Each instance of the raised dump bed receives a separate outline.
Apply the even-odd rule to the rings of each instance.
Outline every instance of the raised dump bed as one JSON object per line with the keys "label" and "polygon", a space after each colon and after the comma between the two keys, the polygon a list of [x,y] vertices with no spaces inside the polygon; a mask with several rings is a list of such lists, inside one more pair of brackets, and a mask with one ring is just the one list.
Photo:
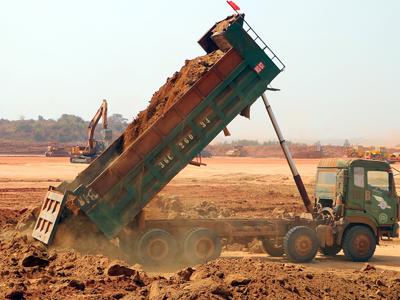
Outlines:
{"label": "raised dump bed", "polygon": [[[259,98],[273,79],[281,72],[284,67],[279,60],[244,20],[244,15],[237,15],[235,19],[223,32],[215,33],[215,25],[200,39],[199,43],[207,53],[220,49],[224,52],[223,56],[183,95],[152,125],[127,147],[123,145],[123,136],[117,139],[109,148],[70,183],[61,185],[52,192],[71,193],[76,197],[76,204],[97,226],[108,238],[113,238],[129,223],[136,217],[152,198],[222,131],[232,120]],[[34,235],[38,239],[46,242],[50,241],[57,218],[39,220]],[[47,221],[51,223],[48,227],[42,224]],[[47,227],[46,233],[40,231]]]}

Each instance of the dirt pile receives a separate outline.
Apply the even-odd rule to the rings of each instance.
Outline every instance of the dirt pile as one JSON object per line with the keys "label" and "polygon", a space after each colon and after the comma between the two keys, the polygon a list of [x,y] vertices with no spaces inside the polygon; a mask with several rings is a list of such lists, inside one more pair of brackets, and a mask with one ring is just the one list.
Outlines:
{"label": "dirt pile", "polygon": [[38,242],[33,241],[25,235],[13,233],[6,235],[2,234],[0,241],[0,253],[3,258],[0,263],[0,297],[14,299],[31,298],[64,299],[86,294],[89,299],[98,299],[103,297],[107,299],[118,299],[132,291],[136,291],[137,296],[141,294],[141,289],[149,283],[146,275],[137,268],[133,268],[120,261],[115,262],[106,257],[98,255],[83,255],[71,250],[49,250]]}
{"label": "dirt pile", "polygon": [[306,267],[300,265],[267,263],[259,259],[250,259],[220,259],[197,267],[190,277],[189,281],[177,283],[173,281],[168,285],[168,290],[160,288],[159,295],[166,295],[171,298],[183,298],[198,297],[208,299],[212,298],[233,299],[317,299],[321,298],[332,299],[381,298],[396,299],[399,295],[400,281],[399,274],[394,272],[368,271],[346,271],[341,273],[328,271],[324,272],[315,272]]}
{"label": "dirt pile", "polygon": [[258,254],[265,253],[264,248],[263,250],[262,242],[256,238],[254,238],[250,243],[244,244],[236,242],[232,243],[229,243],[225,240],[223,240],[223,248],[221,248],[225,251],[241,251],[254,254]]}
{"label": "dirt pile", "polygon": [[226,30],[229,26],[230,25],[238,18],[238,15],[231,15],[233,16],[228,16],[225,20],[218,22],[212,31],[214,33],[212,34],[220,33]]}
{"label": "dirt pile", "polygon": [[[298,159],[303,158],[313,158],[336,157],[342,157],[346,155],[346,148],[340,146],[326,145],[322,146],[322,151],[316,151],[316,145],[308,145],[302,144],[292,143],[289,147],[293,157]],[[252,157],[266,157],[283,158],[284,156],[281,148],[279,144],[274,144],[270,145],[263,145],[243,146],[243,152],[247,153],[246,157],[247,156]],[[213,145],[209,145],[206,149],[214,156],[225,156],[228,151],[233,149],[234,146],[227,144],[215,144]]]}
{"label": "dirt pile", "polygon": [[234,216],[234,212],[228,208],[224,207],[220,207],[211,201],[202,201],[194,205],[188,205],[181,201],[178,197],[174,196],[165,197],[161,196],[156,196],[152,205],[145,209],[146,216],[149,218],[165,218],[169,219],[186,218],[190,219],[215,218],[226,218]]}
{"label": "dirt pile", "polygon": [[[3,224],[0,234],[0,274],[0,298],[17,299],[31,298],[68,299],[80,297],[90,299],[239,299],[305,299],[335,299],[378,298],[397,299],[400,295],[400,273],[392,271],[380,271],[372,265],[365,265],[357,271],[347,270],[314,270],[307,266],[284,263],[266,262],[264,258],[221,258],[206,264],[187,268],[172,274],[150,274],[143,271],[140,265],[130,265],[122,260],[117,260],[101,255],[85,255],[69,249],[47,248],[27,235],[16,232],[14,224],[21,224],[21,218],[26,218],[26,212],[0,211]],[[248,246],[248,251],[258,253],[260,242],[254,239]]]}
{"label": "dirt pile", "polygon": [[3,233],[0,239],[0,252],[3,258],[0,262],[0,297],[12,299],[37,298],[58,299],[69,299],[79,297],[90,299],[239,299],[305,299],[317,299],[321,298],[332,299],[378,298],[397,299],[400,295],[400,274],[395,272],[379,271],[372,266],[358,271],[315,271],[305,266],[282,263],[267,263],[263,259],[249,258],[226,258],[213,261],[206,264],[184,269],[169,276],[151,275],[144,272],[139,265],[130,266],[123,261],[115,261],[101,255],[82,255],[74,251],[47,249],[37,242],[30,240],[27,236],[16,233],[7,236]]}
{"label": "dirt pile", "polygon": [[21,213],[17,211],[8,209],[0,209],[0,228],[1,230],[5,230],[8,227],[15,227],[18,221],[17,220]]}
{"label": "dirt pile", "polygon": [[130,145],[138,136],[153,124],[183,95],[223,56],[223,52],[218,50],[207,55],[201,56],[190,60],[186,60],[184,65],[179,72],[175,72],[173,76],[167,79],[166,83],[156,92],[153,95],[146,110],[140,112],[133,121],[127,128],[123,135],[124,139],[124,149]]}
{"label": "dirt pile", "polygon": [[193,211],[197,213],[198,217],[203,218],[225,218],[232,217],[233,213],[232,211],[231,211],[227,208],[221,208],[217,206],[214,202],[210,201],[202,201],[197,205],[193,207]]}

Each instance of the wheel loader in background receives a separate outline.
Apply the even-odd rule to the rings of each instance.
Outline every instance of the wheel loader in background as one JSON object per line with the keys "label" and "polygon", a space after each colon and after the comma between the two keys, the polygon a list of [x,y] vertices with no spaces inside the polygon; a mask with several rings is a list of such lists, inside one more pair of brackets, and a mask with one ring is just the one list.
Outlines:
{"label": "wheel loader in background", "polygon": [[[312,204],[264,92],[271,89],[268,84],[286,67],[245,20],[243,14],[236,14],[235,19],[224,31],[215,33],[215,24],[198,42],[207,53],[220,49],[225,53],[214,66],[208,71],[153,124],[126,148],[121,147],[125,137],[120,136],[99,156],[71,182],[65,182],[58,186],[49,188],[32,234],[34,238],[49,245],[57,233],[58,224],[62,225],[61,238],[67,228],[78,231],[85,237],[94,229],[111,241],[118,240],[120,249],[132,260],[148,266],[160,267],[180,260],[189,265],[203,263],[218,257],[221,252],[221,240],[225,238],[229,242],[245,243],[257,238],[262,241],[266,252],[273,256],[286,255],[292,262],[306,262],[312,260],[320,249],[324,255],[334,255],[343,248],[346,257],[354,261],[366,261],[372,256],[381,237],[398,237],[399,204],[392,172],[388,164],[384,162],[358,159],[332,159],[322,160],[317,171],[316,190]],[[188,219],[150,220],[143,213],[143,209],[159,191],[185,167],[239,114],[261,97],[277,135],[307,213],[305,217],[275,218]],[[72,203],[92,226],[74,226],[74,212],[69,208]]]}
{"label": "wheel loader in background", "polygon": [[400,157],[399,152],[390,153],[387,149],[387,148],[382,146],[378,147],[373,147],[353,146],[355,147],[348,148],[347,151],[347,157],[352,158],[363,158],[369,160],[376,160],[385,161],[391,164],[393,163],[400,162]]}
{"label": "wheel loader in background", "polygon": [[[112,138],[112,130],[108,128],[107,111],[107,101],[103,100],[101,105],[95,115],[90,122],[88,126],[88,140],[86,146],[79,146],[79,145],[71,147],[70,163],[90,163],[104,151],[109,145]],[[95,129],[101,117],[102,121],[103,128],[101,132],[102,136],[102,140],[100,141],[94,139]]]}
{"label": "wheel loader in background", "polygon": [[386,148],[387,147],[376,147],[373,149],[372,149],[365,151],[364,158],[370,160],[380,160],[387,161],[390,155]]}

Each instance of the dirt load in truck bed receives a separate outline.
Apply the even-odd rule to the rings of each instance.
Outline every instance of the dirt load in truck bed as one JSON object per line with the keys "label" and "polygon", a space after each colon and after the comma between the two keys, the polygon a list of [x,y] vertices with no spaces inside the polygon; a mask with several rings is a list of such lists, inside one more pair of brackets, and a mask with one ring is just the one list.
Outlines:
{"label": "dirt load in truck bed", "polygon": [[179,72],[175,72],[172,77],[168,78],[166,82],[158,91],[154,93],[147,108],[139,113],[125,131],[123,135],[124,140],[123,149],[125,149],[140,136],[139,135],[152,125],[183,95],[223,56],[223,51],[218,50],[206,55],[200,56],[191,60],[186,60],[184,65]]}
{"label": "dirt load in truck bed", "polygon": [[217,23],[212,31],[214,33],[212,34],[220,33],[226,30],[230,24],[231,25],[238,17],[238,15],[233,15],[226,18],[226,19]]}

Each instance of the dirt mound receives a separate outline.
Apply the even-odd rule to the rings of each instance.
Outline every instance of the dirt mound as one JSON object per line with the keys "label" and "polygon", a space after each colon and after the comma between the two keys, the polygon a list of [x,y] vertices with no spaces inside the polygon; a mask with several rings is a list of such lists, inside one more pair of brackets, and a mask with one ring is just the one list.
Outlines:
{"label": "dirt mound", "polygon": [[147,276],[141,272],[139,268],[132,267],[120,262],[115,262],[106,257],[98,255],[83,255],[71,250],[48,250],[41,243],[30,240],[27,236],[16,233],[7,238],[2,237],[0,241],[0,250],[3,258],[0,263],[0,297],[22,299],[22,297],[29,298],[65,299],[85,294],[91,299],[103,298],[108,299],[118,299],[127,294],[134,291],[138,296],[142,293],[141,289],[149,284]]}
{"label": "dirt mound", "polygon": [[[315,270],[306,266],[283,263],[266,262],[264,258],[221,258],[203,265],[186,268],[167,277],[145,273],[140,265],[130,265],[123,260],[119,260],[101,255],[85,255],[74,250],[58,248],[47,248],[27,235],[22,234],[13,229],[13,224],[20,224],[21,219],[31,219],[26,217],[34,211],[16,212],[0,210],[0,220],[7,222],[0,233],[0,254],[3,258],[0,262],[0,297],[12,299],[37,298],[48,298],[67,299],[81,297],[91,299],[139,299],[208,299],[212,298],[223,299],[258,299],[262,298],[273,299],[286,299],[350,298],[378,298],[397,299],[400,295],[400,276],[398,272],[377,270],[373,265],[360,266],[359,271],[347,270]],[[246,251],[258,253],[261,245],[259,241],[253,240]],[[180,204],[174,202],[174,207],[181,209]],[[245,250],[239,244],[238,250]]]}
{"label": "dirt mound", "polygon": [[396,299],[399,295],[400,282],[395,272],[378,272],[374,271],[358,272],[345,271],[341,273],[328,271],[322,272],[315,272],[306,267],[300,265],[267,263],[260,259],[250,259],[220,259],[197,267],[190,277],[190,281],[182,284],[174,282],[159,292],[160,295],[165,295],[172,298],[193,298],[198,297],[206,299],[214,298],[233,299],[312,299],[325,298],[330,299],[348,297],[349,299],[356,298],[384,298]]}
{"label": "dirt mound", "polygon": [[221,208],[217,206],[214,202],[210,201],[203,201],[198,204],[198,205],[194,206],[193,211],[195,211],[200,218],[225,218],[233,216],[233,212],[226,208]]}
{"label": "dirt mound", "polygon": [[247,245],[236,242],[232,243],[228,243],[227,241],[224,241],[223,248],[224,251],[241,251],[250,253],[254,254],[258,254],[265,253],[264,248],[263,250],[262,242],[256,238],[254,238],[251,242],[247,243]]}
{"label": "dirt mound", "polygon": [[130,145],[138,136],[148,128],[178,100],[183,95],[223,56],[223,52],[218,50],[207,55],[201,56],[191,60],[186,60],[184,65],[179,72],[175,72],[173,76],[167,79],[167,81],[158,91],[154,93],[146,110],[140,112],[133,121],[127,128],[123,135],[124,141],[123,145],[124,149]]}
{"label": "dirt mound", "polygon": [[174,196],[165,197],[161,196],[156,196],[153,205],[144,209],[146,215],[149,219],[153,218],[182,219],[180,218],[192,219],[213,218],[211,219],[220,218],[226,218],[231,217],[234,215],[233,211],[228,208],[224,207],[220,207],[211,201],[202,201],[195,205],[189,205],[181,201],[178,197]]}
{"label": "dirt mound", "polygon": [[226,30],[229,26],[230,25],[238,18],[238,15],[231,15],[233,16],[228,16],[225,20],[218,22],[212,31],[215,35],[215,33],[220,33]]}
{"label": "dirt mound", "polygon": [[[316,151],[315,145],[310,145],[291,143],[289,147],[292,154],[293,158],[312,158],[335,157],[341,157],[345,156],[346,152],[345,148],[341,146],[337,146],[327,145],[322,146],[322,151]],[[265,145],[243,146],[242,150],[247,156],[252,157],[266,157],[283,158],[284,156],[280,145],[276,143],[277,144]],[[213,145],[209,145],[206,149],[214,156],[225,156],[228,151],[232,150],[235,146],[228,144],[215,144]]]}
{"label": "dirt mound", "polygon": [[0,253],[3,258],[0,262],[0,297],[14,299],[32,298],[65,299],[80,297],[91,299],[198,299],[241,299],[258,299],[262,298],[273,299],[301,299],[334,298],[341,299],[345,296],[349,298],[380,298],[397,299],[400,295],[400,286],[399,273],[386,271],[377,271],[373,266],[365,267],[357,271],[315,271],[305,266],[282,263],[272,263],[258,258],[226,258],[213,261],[206,264],[184,269],[168,277],[149,275],[143,271],[140,265],[131,266],[123,261],[116,261],[101,255],[83,255],[71,250],[48,249],[38,242],[31,240],[28,236],[13,232],[3,232],[0,236]]}
{"label": "dirt mound", "polygon": [[18,220],[19,217],[21,213],[17,211],[8,209],[0,209],[0,229],[4,229],[9,226],[14,226],[17,224]]}

